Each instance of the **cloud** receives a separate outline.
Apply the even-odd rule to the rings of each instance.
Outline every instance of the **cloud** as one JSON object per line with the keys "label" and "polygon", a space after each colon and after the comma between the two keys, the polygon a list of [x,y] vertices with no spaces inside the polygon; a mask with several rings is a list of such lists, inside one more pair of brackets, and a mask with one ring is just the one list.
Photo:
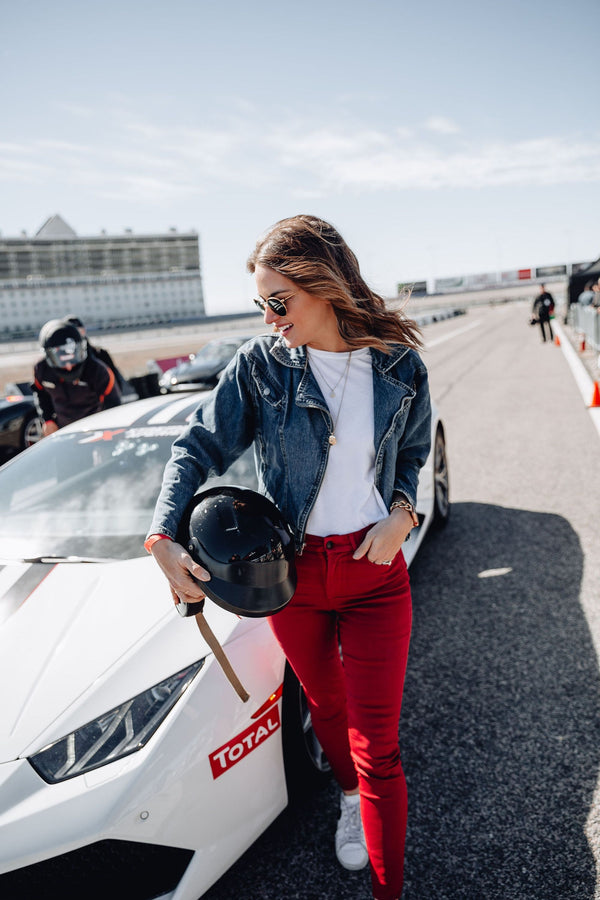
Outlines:
{"label": "cloud", "polygon": [[441,116],[433,116],[426,120],[425,124],[425,128],[433,132],[441,134],[458,134],[461,130],[457,124],[448,118]]}
{"label": "cloud", "polygon": [[600,144],[596,141],[550,136],[532,140],[483,142],[462,140],[449,150],[432,140],[424,140],[402,132],[380,132],[369,129],[346,131],[322,128],[310,130],[298,127],[277,130],[264,138],[264,143],[273,149],[273,162],[293,173],[312,177],[323,190],[387,190],[459,188],[477,188],[510,185],[546,185],[600,180]]}
{"label": "cloud", "polygon": [[287,191],[299,196],[322,196],[328,193],[406,190],[473,189],[511,185],[549,185],[600,181],[600,141],[590,138],[552,135],[526,140],[467,138],[453,121],[437,115],[424,120],[420,127],[379,129],[355,123],[319,124],[298,120],[261,121],[255,110],[238,107],[229,117],[215,124],[163,127],[135,116],[107,115],[101,143],[87,143],[81,134],[77,143],[46,134],[43,139],[0,144],[0,180],[15,179],[39,186],[49,179],[54,185],[81,186],[94,195],[150,203],[237,187],[252,191],[264,189]]}
{"label": "cloud", "polygon": [[69,102],[57,101],[56,105],[58,109],[62,110],[67,113],[81,119],[93,119],[95,115],[95,111],[92,107],[77,103]]}

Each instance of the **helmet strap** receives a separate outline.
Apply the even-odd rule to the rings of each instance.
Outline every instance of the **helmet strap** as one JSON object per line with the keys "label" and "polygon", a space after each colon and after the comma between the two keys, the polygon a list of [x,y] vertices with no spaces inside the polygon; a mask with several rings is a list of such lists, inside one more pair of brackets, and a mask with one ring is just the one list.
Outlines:
{"label": "helmet strap", "polygon": [[215,657],[229,681],[242,701],[247,702],[250,696],[244,688],[237,676],[229,660],[217,638],[204,617],[203,613],[199,612],[195,616],[197,624],[202,636],[213,652]]}

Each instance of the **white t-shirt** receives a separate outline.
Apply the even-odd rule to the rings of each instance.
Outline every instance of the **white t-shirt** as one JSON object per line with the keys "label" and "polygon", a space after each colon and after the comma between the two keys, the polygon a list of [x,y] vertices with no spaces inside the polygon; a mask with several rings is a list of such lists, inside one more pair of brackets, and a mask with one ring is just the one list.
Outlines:
{"label": "white t-shirt", "polygon": [[310,367],[327,403],[333,420],[336,443],[329,448],[328,462],[320,490],[308,520],[306,533],[320,536],[352,533],[387,516],[388,511],[375,484],[374,410],[372,369],[370,349],[366,348],[352,351],[348,367],[348,352],[340,353],[307,348]]}

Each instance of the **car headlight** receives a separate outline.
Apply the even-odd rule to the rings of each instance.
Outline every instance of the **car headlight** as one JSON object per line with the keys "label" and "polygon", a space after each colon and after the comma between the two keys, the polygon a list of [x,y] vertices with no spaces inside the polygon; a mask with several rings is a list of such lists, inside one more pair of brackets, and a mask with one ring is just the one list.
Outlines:
{"label": "car headlight", "polygon": [[31,765],[47,783],[57,783],[117,760],[142,748],[154,733],[205,663],[202,659],[51,744],[28,759]]}

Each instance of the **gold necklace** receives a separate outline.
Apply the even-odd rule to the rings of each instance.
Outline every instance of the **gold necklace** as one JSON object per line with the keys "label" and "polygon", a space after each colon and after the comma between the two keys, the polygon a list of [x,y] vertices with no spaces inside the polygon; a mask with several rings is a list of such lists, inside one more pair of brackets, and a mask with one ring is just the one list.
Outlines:
{"label": "gold necklace", "polygon": [[[329,444],[332,446],[336,444],[337,440],[335,434],[340,415],[343,402],[348,379],[350,366],[351,363],[352,351],[349,350],[348,357],[344,371],[335,386],[336,389],[343,377],[344,380],[341,397],[335,421],[332,418],[332,429],[328,439]],[[323,379],[329,388],[330,387],[326,379]],[[322,373],[318,368],[319,375],[323,377]],[[314,361],[310,363],[314,366]],[[330,396],[334,396],[333,391]]]}
{"label": "gold necklace", "polygon": [[351,360],[351,350],[348,355],[348,359],[345,370],[345,375],[340,403],[335,421],[333,423],[333,428],[328,438],[329,444],[333,446],[337,443],[335,432],[339,419],[344,398],[349,372]]}
{"label": "gold necklace", "polygon": [[[335,395],[335,392],[345,374],[347,378],[347,372],[350,362],[351,350],[348,355],[347,363],[345,368],[342,372],[335,385],[332,387],[325,377],[320,367],[316,365],[316,360],[312,357],[310,357],[310,364],[318,373],[329,390],[329,396],[334,399]],[[308,346],[307,348],[307,359],[309,359]]]}

